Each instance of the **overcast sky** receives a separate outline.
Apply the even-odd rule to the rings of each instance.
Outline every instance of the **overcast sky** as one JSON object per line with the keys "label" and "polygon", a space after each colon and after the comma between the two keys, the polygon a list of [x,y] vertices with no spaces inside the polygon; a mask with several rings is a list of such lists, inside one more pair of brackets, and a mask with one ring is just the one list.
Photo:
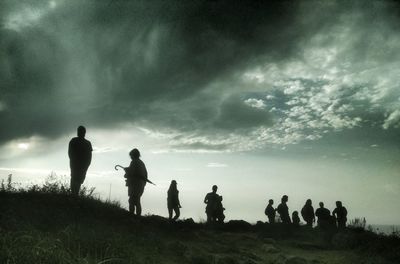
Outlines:
{"label": "overcast sky", "polygon": [[319,201],[324,201],[328,209],[333,209],[335,200],[342,200],[352,218],[365,216],[370,224],[400,224],[400,88],[399,84],[400,74],[400,3],[395,1],[259,1],[145,1],[111,0],[96,1],[46,0],[6,0],[0,2],[0,179],[12,173],[15,180],[25,184],[41,181],[52,171],[69,178],[67,145],[79,125],[86,125],[88,138],[94,146],[93,162],[87,177],[86,185],[95,187],[101,197],[120,200],[125,207],[127,198],[121,172],[112,171],[115,164],[129,165],[128,152],[135,147],[140,149],[151,178],[158,187],[148,186],[143,197],[144,212],[166,215],[166,193],[170,180],[177,179],[181,198],[183,217],[205,218],[203,198],[215,183],[224,197],[227,219],[266,220],[263,211],[269,198],[274,198],[276,206],[283,194],[288,194],[290,211],[300,210],[306,199],[311,198],[316,208]]}

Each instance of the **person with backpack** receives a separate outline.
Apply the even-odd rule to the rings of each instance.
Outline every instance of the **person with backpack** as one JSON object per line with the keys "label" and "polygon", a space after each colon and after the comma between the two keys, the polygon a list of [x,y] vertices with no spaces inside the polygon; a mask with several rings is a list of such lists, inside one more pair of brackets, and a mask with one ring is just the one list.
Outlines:
{"label": "person with backpack", "polygon": [[265,210],[265,215],[267,215],[268,219],[270,224],[274,224],[275,223],[275,219],[276,211],[273,207],[274,200],[270,199],[267,206]]}

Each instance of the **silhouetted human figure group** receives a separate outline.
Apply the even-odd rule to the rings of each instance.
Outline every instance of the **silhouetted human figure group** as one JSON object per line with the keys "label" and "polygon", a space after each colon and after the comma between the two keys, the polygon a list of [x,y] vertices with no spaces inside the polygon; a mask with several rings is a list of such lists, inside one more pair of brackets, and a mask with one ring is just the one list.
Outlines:
{"label": "silhouetted human figure group", "polygon": [[[308,227],[312,227],[315,222],[315,217],[318,217],[317,224],[321,229],[325,229],[334,228],[343,229],[346,227],[347,217],[347,209],[343,206],[341,201],[336,201],[336,207],[331,215],[330,211],[324,207],[324,203],[322,202],[318,203],[320,207],[315,211],[314,210],[311,199],[307,199],[307,200],[301,211],[301,215],[303,219]],[[287,205],[288,199],[288,195],[282,195],[281,202],[275,210],[273,207],[273,201],[274,200],[270,199],[267,206],[265,210],[265,214],[268,218],[269,224],[275,224],[275,213],[278,212],[282,223],[285,224],[292,224],[295,226],[300,226],[300,220],[298,211],[294,211],[292,214],[292,219],[290,219],[289,213],[289,209]]]}
{"label": "silhouetted human figure group", "polygon": [[[75,196],[79,194],[80,188],[85,179],[87,171],[92,159],[92,147],[91,142],[85,139],[86,131],[85,127],[79,126],[77,130],[77,137],[72,138],[69,143],[68,154],[70,160],[71,176],[70,189],[71,187],[71,193]],[[128,188],[128,193],[129,211],[134,215],[140,216],[142,212],[141,201],[145,186],[147,182],[152,183],[148,178],[147,170],[145,164],[140,158],[140,153],[138,149],[134,148],[129,154],[131,161],[129,167],[124,168],[125,172],[126,184]],[[336,206],[331,215],[329,210],[325,208],[323,202],[319,203],[319,208],[314,212],[311,199],[308,199],[301,210],[301,215],[307,226],[312,227],[316,217],[318,218],[317,223],[319,228],[326,229],[334,226],[340,229],[346,228],[347,216],[347,209],[342,205],[341,201],[336,201]],[[292,224],[295,226],[300,226],[300,220],[298,211],[294,211],[290,219],[288,204],[288,195],[283,195],[280,203],[276,209],[273,208],[274,201],[270,199],[264,213],[268,218],[270,224],[275,224],[276,211],[278,213],[283,224]],[[223,197],[217,194],[218,187],[214,185],[211,192],[206,195],[204,199],[206,206],[207,223],[223,223],[225,218],[224,211],[225,209],[222,204]],[[177,182],[172,180],[167,193],[167,204],[169,219],[173,221],[179,219],[181,205],[179,199],[179,192],[177,188]],[[115,167],[123,167],[119,165]]]}
{"label": "silhouetted human figure group", "polygon": [[206,207],[207,223],[210,223],[217,222],[221,223],[223,222],[225,218],[224,211],[225,209],[222,204],[223,197],[217,194],[217,189],[219,188],[215,185],[213,185],[212,188],[212,192],[209,193],[205,196],[204,203],[208,205]]}

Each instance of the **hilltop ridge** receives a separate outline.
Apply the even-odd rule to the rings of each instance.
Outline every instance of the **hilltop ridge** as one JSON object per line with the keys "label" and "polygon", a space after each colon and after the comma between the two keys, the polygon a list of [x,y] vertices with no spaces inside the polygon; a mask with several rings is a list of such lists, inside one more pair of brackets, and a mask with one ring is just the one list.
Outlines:
{"label": "hilltop ridge", "polygon": [[70,196],[67,192],[35,190],[28,191],[0,191],[0,232],[1,236],[0,263],[235,263],[253,264],[258,263],[314,263],[399,263],[400,239],[396,237],[383,237],[364,230],[350,229],[344,233],[328,234],[317,229],[297,228],[289,228],[279,224],[271,225],[259,222],[255,226],[241,220],[230,221],[222,225],[209,225],[202,223],[196,223],[191,219],[186,219],[176,222],[170,222],[165,218],[155,215],[140,217],[133,217],[116,203],[104,202],[87,194],[77,198]]}

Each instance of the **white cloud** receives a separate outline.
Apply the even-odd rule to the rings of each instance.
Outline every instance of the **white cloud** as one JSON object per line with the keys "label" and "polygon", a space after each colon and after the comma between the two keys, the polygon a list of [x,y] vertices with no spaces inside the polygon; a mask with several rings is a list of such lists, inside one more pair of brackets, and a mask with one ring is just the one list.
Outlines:
{"label": "white cloud", "polygon": [[26,150],[30,147],[30,144],[29,143],[25,143],[21,142],[23,143],[18,143],[17,146],[19,149]]}
{"label": "white cloud", "polygon": [[22,28],[33,25],[39,21],[41,17],[45,14],[45,10],[37,8],[27,7],[23,8],[25,9],[20,10],[9,15],[9,16],[5,21],[5,28],[12,30],[18,31]]}
{"label": "white cloud", "polygon": [[243,102],[246,104],[250,106],[251,107],[257,108],[260,109],[264,109],[266,106],[263,100],[254,98],[249,98],[251,99],[247,99]]}
{"label": "white cloud", "polygon": [[113,152],[118,150],[117,148],[109,147],[99,147],[93,146],[93,153],[104,153]]}
{"label": "white cloud", "polygon": [[211,168],[224,168],[229,166],[226,164],[214,162],[211,162],[207,164],[206,167]]}
{"label": "white cloud", "polygon": [[400,109],[399,111],[398,109],[389,114],[389,115],[384,121],[383,125],[382,125],[384,129],[387,129],[392,126],[395,127],[399,127],[400,123]]}

